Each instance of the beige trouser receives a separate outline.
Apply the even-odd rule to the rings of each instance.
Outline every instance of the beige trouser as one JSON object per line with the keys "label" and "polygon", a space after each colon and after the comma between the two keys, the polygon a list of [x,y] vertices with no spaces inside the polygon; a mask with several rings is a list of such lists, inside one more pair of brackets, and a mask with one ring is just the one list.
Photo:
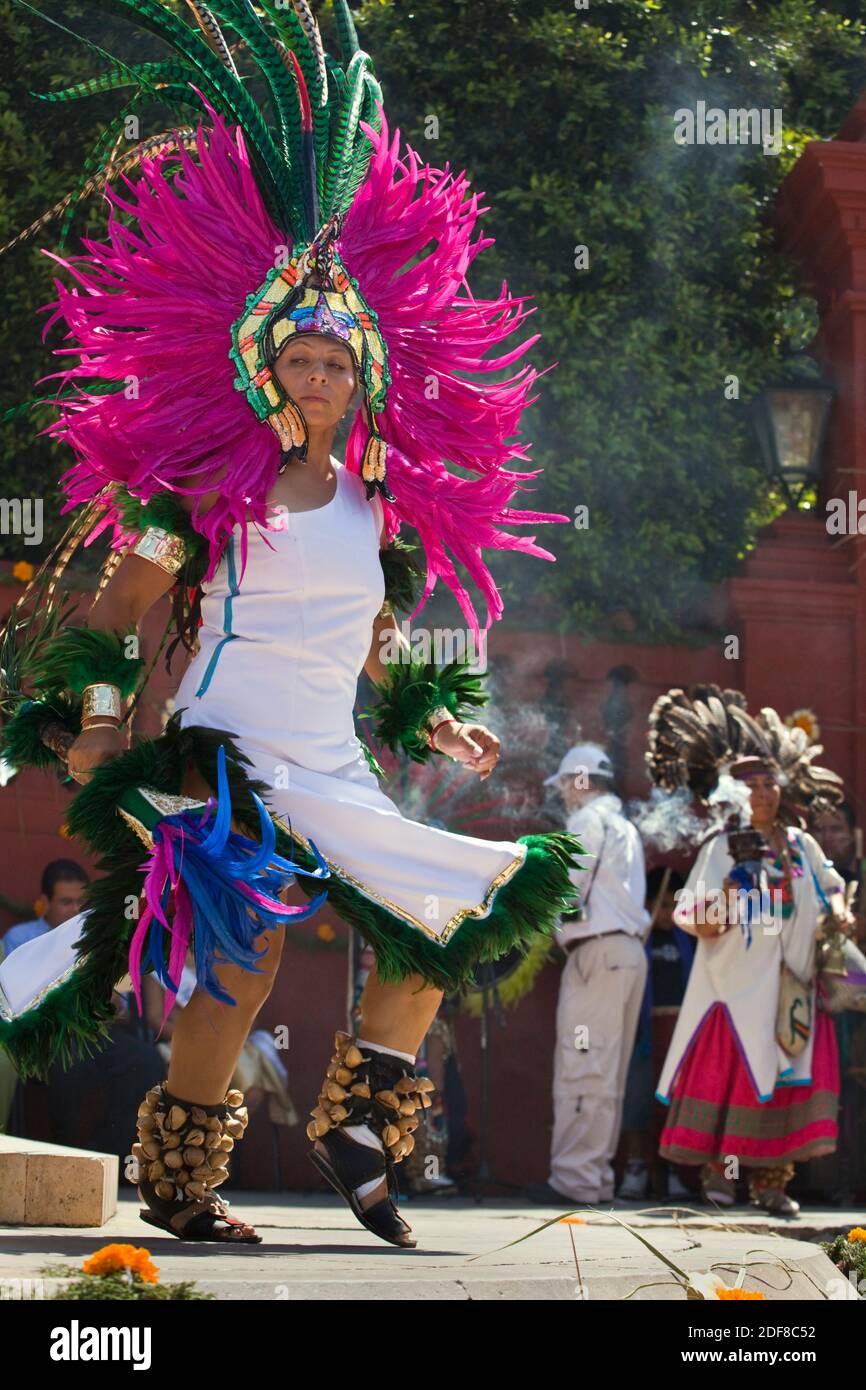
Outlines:
{"label": "beige trouser", "polygon": [[581,1202],[609,1201],[614,1195],[613,1159],[619,1137],[627,1074],[637,1031],[647,971],[646,955],[639,939],[618,934],[592,937],[570,951],[563,967],[557,1011],[553,1091],[554,1122],[551,1146],[550,1184],[565,1195]]}

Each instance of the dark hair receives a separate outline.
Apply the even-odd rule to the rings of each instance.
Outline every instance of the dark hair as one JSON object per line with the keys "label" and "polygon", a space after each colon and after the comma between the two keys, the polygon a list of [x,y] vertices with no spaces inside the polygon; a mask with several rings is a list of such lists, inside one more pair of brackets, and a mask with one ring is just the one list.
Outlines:
{"label": "dark hair", "polygon": [[596,773],[588,774],[588,782],[590,787],[602,791],[609,791],[613,789],[614,785],[614,780],[612,774]]}
{"label": "dark hair", "polygon": [[813,823],[826,815],[841,814],[845,819],[852,834],[857,826],[857,814],[853,805],[847,799],[831,804],[822,803],[812,809],[809,820]]}
{"label": "dark hair", "polygon": [[50,899],[53,895],[57,883],[61,881],[73,881],[86,884],[90,882],[89,877],[80,864],[69,859],[59,859],[48,863],[43,872],[41,882],[41,891],[43,895]]}

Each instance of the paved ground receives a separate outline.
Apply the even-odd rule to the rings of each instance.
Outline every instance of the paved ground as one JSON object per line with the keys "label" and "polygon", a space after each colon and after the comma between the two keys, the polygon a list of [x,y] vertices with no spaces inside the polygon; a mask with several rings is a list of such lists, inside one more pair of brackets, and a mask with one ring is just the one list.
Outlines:
{"label": "paved ground", "polygon": [[[467,1198],[415,1200],[402,1206],[420,1244],[413,1250],[400,1250],[376,1239],[357,1223],[339,1198],[324,1195],[238,1193],[231,1198],[232,1212],[254,1223],[265,1243],[236,1249],[181,1242],[148,1227],[138,1219],[138,1203],[123,1193],[116,1217],[99,1229],[0,1227],[0,1280],[36,1278],[42,1265],[60,1262],[76,1264],[103,1244],[120,1240],[147,1246],[166,1280],[192,1279],[220,1299],[577,1300],[684,1298],[666,1265],[608,1215],[584,1213],[585,1225],[557,1222],[541,1233],[508,1249],[502,1248],[562,1213],[507,1198],[478,1204]],[[742,1207],[720,1218],[707,1211],[679,1212],[672,1207],[643,1210],[618,1204],[613,1214],[639,1228],[673,1263],[690,1272],[714,1270],[730,1285],[745,1264],[744,1288],[760,1289],[771,1300],[820,1300],[857,1295],[838,1281],[838,1273],[815,1242],[866,1221],[866,1212],[809,1211],[793,1222],[780,1222]],[[579,1281],[570,1237],[574,1237],[580,1273]]]}

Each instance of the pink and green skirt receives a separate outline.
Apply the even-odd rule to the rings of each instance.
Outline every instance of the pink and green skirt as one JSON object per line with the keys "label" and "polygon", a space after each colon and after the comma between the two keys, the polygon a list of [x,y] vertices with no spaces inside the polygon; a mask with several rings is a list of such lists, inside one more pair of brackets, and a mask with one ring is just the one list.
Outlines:
{"label": "pink and green skirt", "polygon": [[702,1164],[737,1156],[744,1165],[764,1166],[777,1161],[803,1161],[835,1152],[838,1133],[839,1063],[837,1040],[832,1018],[818,1010],[816,1016],[811,1083],[807,1084],[778,1084],[771,1099],[760,1103],[742,1059],[725,1007],[719,1003],[709,1011],[674,1083],[667,1122],[660,1138],[659,1155],[673,1163]]}

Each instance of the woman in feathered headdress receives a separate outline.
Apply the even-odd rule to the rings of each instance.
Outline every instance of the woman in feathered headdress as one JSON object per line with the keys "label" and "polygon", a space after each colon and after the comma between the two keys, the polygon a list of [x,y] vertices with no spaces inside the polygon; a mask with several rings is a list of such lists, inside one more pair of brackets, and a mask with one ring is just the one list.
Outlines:
{"label": "woman in feathered headdress", "polygon": [[[360,50],[345,0],[334,0],[342,64],[327,57],[306,2],[187,1],[196,29],[156,0],[116,0],[118,8],[169,43],[170,57],[116,68],[88,89],[124,86],[196,112],[196,129],[164,132],[133,152],[141,176],[111,191],[107,242],[85,241],[85,254],[58,259],[78,284],[59,283],[48,325],[63,322],[74,364],[62,371],[52,434],[68,442],[77,459],[64,478],[69,508],[85,508],[77,537],[110,529],[114,556],[85,627],[65,627],[18,659],[20,705],[5,738],[8,758],[72,741],[67,765],[84,786],[68,821],[97,848],[126,855],[126,891],[136,832],[150,846],[144,912],[124,942],[136,990],[143,967],[157,971],[173,1001],[178,967],[193,937],[199,986],[176,1027],[169,1078],[141,1102],[137,1157],[144,1218],[183,1238],[259,1240],[213,1193],[246,1122],[239,1093],[224,1094],[249,1024],[271,987],[281,948],[279,930],[257,952],[252,933],[272,924],[293,869],[325,882],[330,903],[374,945],[378,967],[362,998],[362,1038],[339,1033],[308,1129],[314,1163],[372,1232],[397,1245],[416,1244],[396,1207],[393,1165],[409,1152],[432,1085],[414,1072],[415,1055],[443,995],[484,961],[552,929],[570,890],[577,839],[557,833],[491,843],[410,822],[378,787],[375,761],[353,732],[353,707],[361,669],[377,684],[376,733],[420,762],[438,752],[487,778],[499,759],[499,741],[474,715],[487,698],[465,661],[412,661],[393,617],[392,602],[418,613],[442,577],[478,638],[478,616],[454,565],[459,560],[485,596],[488,628],[503,608],[482,553],[489,547],[554,558],[506,527],[568,518],[508,507],[526,472],[517,430],[537,377],[529,366],[510,371],[535,339],[514,340],[528,312],[505,288],[492,300],[472,295],[465,274],[490,240],[474,233],[481,207],[464,176],[426,166],[389,131],[369,57]],[[119,968],[114,900],[103,885],[77,941],[72,1001],[55,1008],[58,989],[6,1024],[0,1040],[32,1061],[66,1028],[84,1036]],[[176,699],[178,714],[150,752],[122,752],[121,703],[140,682],[135,628],[152,603],[172,591],[176,637],[194,651]],[[404,522],[416,529],[427,561],[422,593],[413,595],[411,553],[395,539]],[[267,123],[238,65],[240,49],[266,87],[272,119]],[[243,832],[265,815],[258,794],[269,803],[263,850],[228,832],[230,812]],[[355,407],[345,463],[332,454],[339,420]]]}
{"label": "woman in feathered headdress", "polygon": [[703,842],[673,916],[678,926],[698,936],[694,965],[659,1083],[658,1099],[671,1106],[659,1153],[670,1162],[701,1165],[702,1190],[709,1202],[732,1206],[740,1164],[748,1170],[751,1202],[777,1215],[796,1215],[799,1208],[785,1190],[794,1173],[794,1162],[831,1153],[836,1147],[839,1082],[838,1051],[832,1020],[816,1008],[816,938],[822,913],[832,914],[845,931],[851,920],[844,902],[843,881],[804,826],[805,811],[841,798],[841,779],[813,762],[822,750],[800,729],[787,727],[769,707],[750,717],[741,693],[707,685],[692,691],[674,690],[657,700],[650,717],[649,771],[655,784],[672,792],[687,786],[703,804],[715,799],[736,809],[727,826]]}

